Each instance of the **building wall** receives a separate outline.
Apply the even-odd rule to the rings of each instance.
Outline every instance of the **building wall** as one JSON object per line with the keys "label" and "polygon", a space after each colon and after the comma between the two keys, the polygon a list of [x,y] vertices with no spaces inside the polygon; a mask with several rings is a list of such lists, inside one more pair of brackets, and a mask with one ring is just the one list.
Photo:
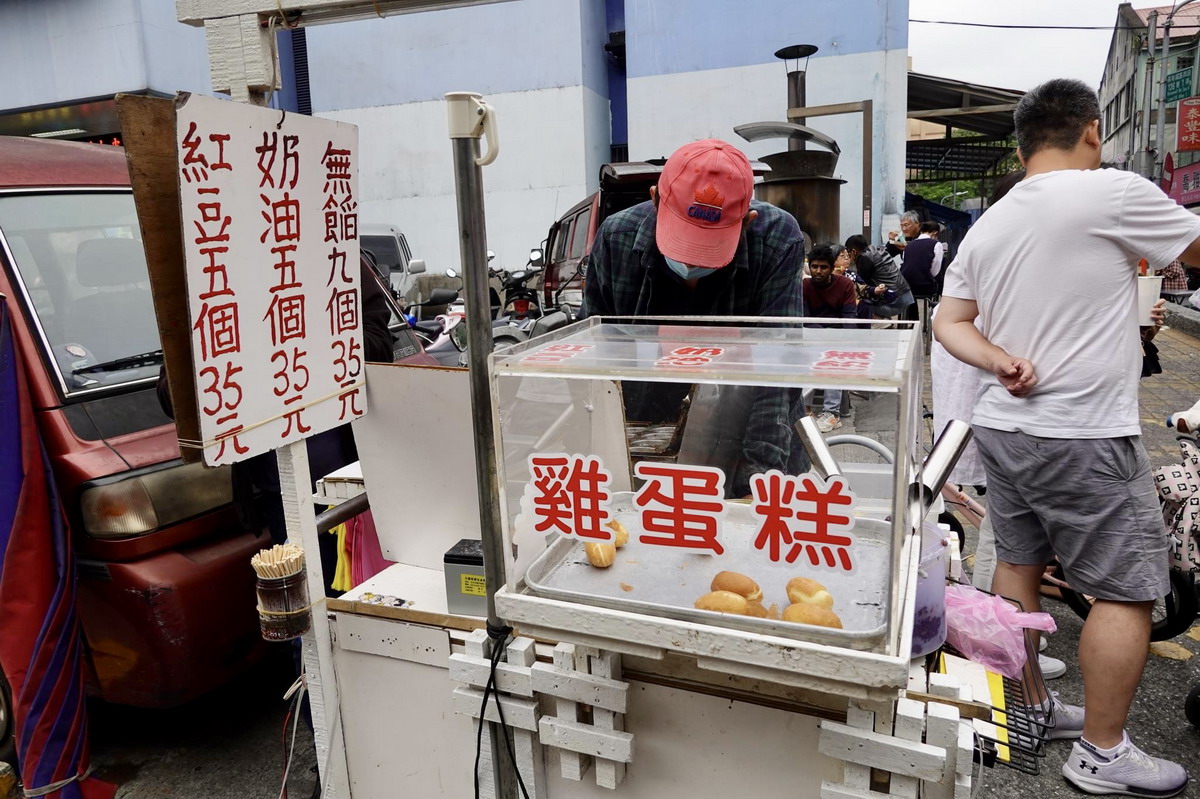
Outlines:
{"label": "building wall", "polygon": [[0,5],[0,73],[9,77],[0,88],[0,110],[48,105],[147,89],[170,93],[180,90],[208,91],[210,84],[203,31],[176,22],[173,3],[162,0],[7,0]]}
{"label": "building wall", "polygon": [[359,125],[363,169],[360,179],[362,221],[394,223],[406,232],[415,257],[426,259],[430,272],[460,267],[451,145],[448,138],[443,93],[458,90],[479,91],[497,111],[501,156],[483,171],[489,246],[505,268],[524,265],[530,248],[539,245],[555,218],[595,189],[600,165],[608,160],[609,131],[604,0],[521,0],[514,2],[309,28],[308,43],[313,113]]}
{"label": "building wall", "polygon": [[[743,123],[786,119],[786,68],[773,51],[790,44],[811,43],[821,48],[807,64],[807,104],[816,105],[873,99],[875,106],[872,185],[874,202],[873,235],[879,237],[881,222],[893,228],[903,200],[907,93],[907,2],[903,0],[815,0],[801,5],[790,0],[757,0],[753,14],[741,13],[735,0],[626,0],[630,157],[634,160],[667,155],[685,141],[711,136],[735,143],[753,158],[786,149],[784,139],[749,143],[737,137],[732,128]],[[843,151],[835,175],[845,180],[840,207],[841,230],[847,235],[862,231],[862,127],[861,114],[808,119],[806,124],[835,138]]]}

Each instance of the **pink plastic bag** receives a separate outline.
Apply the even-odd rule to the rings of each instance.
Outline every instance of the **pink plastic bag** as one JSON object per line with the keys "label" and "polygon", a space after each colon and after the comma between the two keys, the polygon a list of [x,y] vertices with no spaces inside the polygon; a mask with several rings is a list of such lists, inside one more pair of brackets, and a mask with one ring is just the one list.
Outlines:
{"label": "pink plastic bag", "polygon": [[1049,614],[1021,612],[1011,603],[999,596],[984,593],[969,585],[952,584],[947,586],[945,599],[947,630],[947,642],[970,660],[1012,679],[1020,679],[1027,658],[1024,634],[1026,628],[1052,632],[1056,630],[1055,620]]}
{"label": "pink plastic bag", "polygon": [[393,564],[383,556],[371,510],[368,510],[350,520],[348,534],[352,538],[351,571],[351,580],[355,587]]}

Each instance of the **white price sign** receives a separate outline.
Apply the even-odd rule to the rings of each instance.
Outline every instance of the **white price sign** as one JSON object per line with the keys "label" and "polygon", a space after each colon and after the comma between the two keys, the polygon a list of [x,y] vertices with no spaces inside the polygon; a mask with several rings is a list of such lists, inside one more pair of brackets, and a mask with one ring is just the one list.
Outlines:
{"label": "white price sign", "polygon": [[361,307],[357,199],[358,130],[352,125],[193,95],[177,106],[177,142],[192,348],[204,461],[211,465],[233,463],[341,425],[366,413]]}

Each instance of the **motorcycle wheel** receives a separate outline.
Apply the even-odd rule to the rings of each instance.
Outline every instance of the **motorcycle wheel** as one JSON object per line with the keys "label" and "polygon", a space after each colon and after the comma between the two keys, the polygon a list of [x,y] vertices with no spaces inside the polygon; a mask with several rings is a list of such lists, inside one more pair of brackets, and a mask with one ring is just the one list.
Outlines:
{"label": "motorcycle wheel", "polygon": [[[1190,629],[1199,612],[1195,582],[1191,574],[1172,569],[1170,575],[1171,592],[1156,602],[1152,611],[1151,641],[1168,641]],[[1093,599],[1072,589],[1063,587],[1059,589],[1064,601],[1081,618],[1086,620],[1092,607]],[[1063,580],[1061,566],[1056,566],[1055,576]]]}
{"label": "motorcycle wheel", "polygon": [[1191,724],[1195,727],[1200,728],[1200,686],[1195,686],[1189,692],[1185,700],[1184,708],[1186,717]]}
{"label": "motorcycle wheel", "polygon": [[0,762],[6,762],[16,767],[15,725],[11,690],[4,673],[0,669]]}

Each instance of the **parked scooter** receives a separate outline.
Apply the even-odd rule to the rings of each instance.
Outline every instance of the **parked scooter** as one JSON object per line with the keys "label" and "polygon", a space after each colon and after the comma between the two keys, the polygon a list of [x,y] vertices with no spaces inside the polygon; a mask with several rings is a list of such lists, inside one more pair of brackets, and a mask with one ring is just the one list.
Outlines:
{"label": "parked scooter", "polygon": [[[452,309],[460,300],[458,292],[454,289],[438,288],[432,291],[429,299],[408,306],[404,311],[414,331],[422,341],[426,353],[432,356],[443,366],[465,366],[465,326],[464,322],[465,308],[462,313],[455,313]],[[440,314],[432,320],[416,320],[411,311],[417,307],[448,305],[451,309],[445,314]]]}

